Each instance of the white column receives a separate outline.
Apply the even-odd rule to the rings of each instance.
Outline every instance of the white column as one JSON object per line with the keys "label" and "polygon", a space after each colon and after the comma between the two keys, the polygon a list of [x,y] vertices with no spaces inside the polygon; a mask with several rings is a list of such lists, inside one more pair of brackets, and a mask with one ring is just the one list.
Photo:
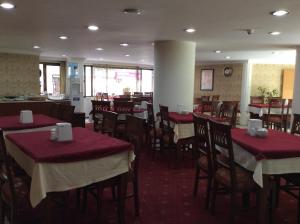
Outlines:
{"label": "white column", "polygon": [[300,47],[299,45],[296,49],[296,55],[295,72],[294,88],[293,93],[293,102],[292,109],[293,113],[300,114],[300,79]]}
{"label": "white column", "polygon": [[158,105],[161,104],[168,106],[170,111],[177,111],[178,105],[182,105],[184,110],[193,111],[194,80],[195,70],[195,52],[196,46],[195,42],[183,41],[156,41],[154,49],[155,74],[154,79],[154,105],[155,111],[158,111]]}
{"label": "white column", "polygon": [[250,102],[251,86],[252,68],[252,64],[250,60],[246,61],[248,62],[243,63],[242,85],[241,91],[240,108],[240,125],[247,125],[247,122],[249,118],[248,109],[248,105]]}

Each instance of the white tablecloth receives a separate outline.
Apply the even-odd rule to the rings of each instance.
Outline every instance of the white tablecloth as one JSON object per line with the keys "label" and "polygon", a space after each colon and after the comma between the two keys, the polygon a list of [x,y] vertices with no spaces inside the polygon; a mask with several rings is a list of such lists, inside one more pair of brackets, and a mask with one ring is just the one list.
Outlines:
{"label": "white tablecloth", "polygon": [[173,131],[174,129],[174,142],[177,143],[179,139],[187,138],[190,137],[194,136],[194,124],[192,123],[175,123],[174,126]]}
{"label": "white tablecloth", "polygon": [[[248,111],[249,113],[258,114],[261,118],[264,114],[268,114],[268,108],[266,107],[260,107],[248,106]],[[281,114],[281,108],[271,108],[270,113],[273,114]],[[287,108],[284,109],[284,114],[288,113],[287,112]],[[292,112],[291,108],[290,107],[289,114],[293,113]]]}
{"label": "white tablecloth", "polygon": [[101,158],[96,159],[63,163],[48,163],[44,162],[40,163],[36,162],[29,156],[22,151],[12,142],[6,139],[7,151],[26,172],[31,177],[30,200],[33,207],[37,206],[41,200],[45,198],[48,192],[59,192],[81,187],[97,182],[128,172],[130,163],[134,158],[133,152],[124,152]]}

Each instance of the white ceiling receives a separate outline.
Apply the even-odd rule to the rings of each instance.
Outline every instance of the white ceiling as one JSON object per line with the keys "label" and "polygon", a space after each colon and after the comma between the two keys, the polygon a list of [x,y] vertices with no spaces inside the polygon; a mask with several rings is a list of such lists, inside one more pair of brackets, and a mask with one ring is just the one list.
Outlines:
{"label": "white ceiling", "polygon": [[[196,63],[220,61],[237,61],[253,59],[277,58],[281,63],[283,58],[290,63],[294,63],[295,51],[290,51],[300,44],[300,0],[184,0],[90,0],[86,1],[80,0],[12,0],[16,5],[15,10],[7,11],[0,8],[0,52],[38,53],[42,56],[60,58],[64,54],[69,57],[84,58],[89,61],[143,64],[153,64],[153,41],[158,40],[178,40],[195,41],[197,44]],[[273,17],[268,13],[277,9],[287,9],[291,13],[281,18]],[[137,8],[143,10],[142,15],[130,15],[120,12],[125,8]],[[85,28],[90,24],[97,24],[101,29],[96,32],[90,32]],[[193,27],[198,30],[193,34],[182,32],[185,27]],[[282,31],[280,36],[269,36],[269,31]],[[249,35],[241,29],[254,29],[254,33]],[[64,34],[70,38],[64,41],[60,40],[58,36]],[[127,42],[131,45],[126,48],[119,46],[123,42]],[[38,45],[42,48],[37,50],[32,49],[32,45]],[[215,54],[213,50],[223,50],[222,54]],[[102,47],[104,51],[95,51],[96,47]],[[225,56],[231,56],[231,60],[225,59]],[[125,57],[124,54],[130,54],[130,57]],[[282,53],[276,54],[277,50]]]}

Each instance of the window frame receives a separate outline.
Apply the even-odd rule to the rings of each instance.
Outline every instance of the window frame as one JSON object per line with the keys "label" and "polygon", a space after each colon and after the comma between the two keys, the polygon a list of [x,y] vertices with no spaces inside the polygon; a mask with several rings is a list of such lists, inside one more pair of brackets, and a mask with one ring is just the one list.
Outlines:
{"label": "window frame", "polygon": [[46,92],[47,92],[47,68],[46,70],[47,65],[54,66],[59,66],[60,71],[61,69],[61,64],[58,62],[39,62],[39,66],[41,63],[43,66],[43,82],[44,86],[43,84],[44,88],[43,91]]}

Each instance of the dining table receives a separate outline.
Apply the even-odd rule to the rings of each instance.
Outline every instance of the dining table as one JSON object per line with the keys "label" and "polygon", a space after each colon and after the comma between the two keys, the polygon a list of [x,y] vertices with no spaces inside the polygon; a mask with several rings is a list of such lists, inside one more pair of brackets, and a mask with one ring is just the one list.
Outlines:
{"label": "dining table", "polygon": [[268,135],[263,138],[248,135],[246,129],[234,128],[231,133],[233,142],[234,158],[236,163],[237,163],[246,169],[253,172],[253,178],[259,187],[259,200],[258,207],[259,205],[258,223],[263,224],[269,223],[269,209],[267,205],[268,203],[268,196],[271,187],[270,182],[270,176],[275,175],[293,173],[300,173],[300,137],[292,135],[287,133],[274,130],[268,130]]}
{"label": "dining table", "polygon": [[[263,104],[253,103],[248,105],[248,112],[250,113],[251,117],[260,116],[258,117],[263,117],[263,116],[268,114],[268,112],[269,104]],[[270,110],[270,114],[276,114],[280,115],[282,110],[281,106],[277,107],[272,107]],[[284,110],[283,113],[286,114],[288,109],[288,106],[284,106]],[[289,108],[289,114],[292,114],[292,112]]]}
{"label": "dining table", "polygon": [[72,141],[61,142],[50,140],[50,130],[21,133],[12,133],[6,134],[5,138],[8,154],[13,157],[19,166],[31,177],[30,192],[30,200],[32,207],[36,207],[49,194],[53,192],[62,192],[78,188],[119,176],[120,184],[121,198],[119,204],[121,213],[124,213],[125,190],[127,185],[126,176],[130,168],[130,165],[134,158],[132,145],[128,142],[97,133],[84,128],[77,127],[72,129],[73,139]]}

